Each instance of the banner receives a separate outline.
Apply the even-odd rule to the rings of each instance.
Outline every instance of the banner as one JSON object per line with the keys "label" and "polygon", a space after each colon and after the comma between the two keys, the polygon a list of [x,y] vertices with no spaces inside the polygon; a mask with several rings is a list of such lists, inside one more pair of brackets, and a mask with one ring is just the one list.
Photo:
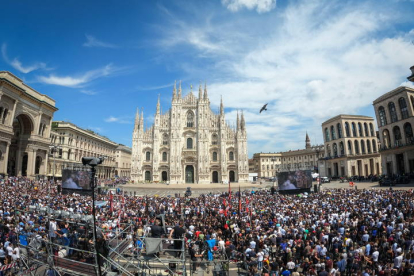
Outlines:
{"label": "banner", "polygon": [[17,264],[17,262],[15,262],[13,263],[1,266],[0,269],[0,271],[4,271],[11,268],[15,267]]}

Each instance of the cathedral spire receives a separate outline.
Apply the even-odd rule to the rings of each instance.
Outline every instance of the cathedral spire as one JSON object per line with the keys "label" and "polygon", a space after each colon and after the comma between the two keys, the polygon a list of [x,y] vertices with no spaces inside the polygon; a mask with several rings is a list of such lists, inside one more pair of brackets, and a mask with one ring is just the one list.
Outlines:
{"label": "cathedral spire", "polygon": [[138,127],[142,130],[144,130],[144,122],[143,118],[144,120],[143,107],[141,110],[140,125],[140,127]]}
{"label": "cathedral spire", "polygon": [[241,118],[241,129],[244,130],[245,128],[245,122],[243,110],[242,109]]}
{"label": "cathedral spire", "polygon": [[222,97],[221,95],[220,111],[220,115],[224,115],[224,109]]}
{"label": "cathedral spire", "polygon": [[241,129],[240,128],[239,112],[237,110],[237,130]]}
{"label": "cathedral spire", "polygon": [[181,84],[181,80],[180,80],[178,92],[178,99],[181,99],[181,91],[182,93]]}
{"label": "cathedral spire", "polygon": [[305,140],[306,144],[306,149],[311,148],[311,146],[310,139],[307,132],[306,131],[306,136]]}
{"label": "cathedral spire", "polygon": [[207,100],[208,100],[207,87],[206,83],[205,82],[204,95],[204,99]]}
{"label": "cathedral spire", "polygon": [[139,108],[137,108],[136,113],[135,119],[134,130],[137,130],[139,127],[139,121],[140,123],[139,116]]}
{"label": "cathedral spire", "polygon": [[199,90],[199,97],[198,97],[200,101],[202,98],[202,88],[201,83],[200,81]]}
{"label": "cathedral spire", "polygon": [[158,96],[158,100],[156,110],[156,114],[159,115],[160,113],[160,93]]}
{"label": "cathedral spire", "polygon": [[173,100],[177,99],[176,98],[176,81],[174,82],[173,93]]}

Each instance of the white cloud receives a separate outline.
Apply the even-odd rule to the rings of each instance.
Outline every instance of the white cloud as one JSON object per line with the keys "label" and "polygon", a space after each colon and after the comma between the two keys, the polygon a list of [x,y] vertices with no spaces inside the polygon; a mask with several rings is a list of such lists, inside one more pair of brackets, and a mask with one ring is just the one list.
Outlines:
{"label": "white cloud", "polygon": [[36,70],[41,69],[47,69],[47,67],[45,63],[41,62],[37,62],[31,65],[24,66],[21,61],[17,58],[10,60],[7,54],[7,44],[3,43],[1,48],[3,59],[14,68],[19,71],[23,73],[29,73]]}
{"label": "white cloud", "polygon": [[95,95],[98,93],[92,90],[81,89],[80,92],[87,95]]}
{"label": "white cloud", "polygon": [[109,76],[117,70],[110,64],[103,67],[93,70],[88,71],[83,74],[76,76],[59,76],[52,74],[48,76],[39,76],[38,79],[41,82],[48,84],[63,86],[70,87],[81,87],[90,82],[94,80],[99,78]]}
{"label": "white cloud", "polygon": [[[222,95],[226,109],[244,109],[248,130],[250,154],[256,151],[273,151],[302,148],[305,144],[305,132],[313,133],[312,143],[322,143],[321,123],[331,117],[341,114],[357,114],[372,107],[372,101],[381,95],[399,86],[410,73],[409,67],[413,65],[414,47],[411,42],[413,30],[409,30],[405,33],[395,29],[400,19],[413,17],[412,13],[388,2],[373,2],[314,1],[290,2],[284,10],[278,9],[279,16],[254,18],[246,17],[237,24],[228,24],[228,18],[216,18],[212,20],[197,18],[204,24],[192,24],[190,20],[171,25],[171,29],[165,29],[165,33],[181,36],[170,45],[172,50],[183,45],[192,47],[193,51],[188,51],[190,55],[202,54],[208,61],[197,65],[188,66],[189,62],[183,63],[182,67],[191,79],[209,78],[209,96],[214,110],[219,103]],[[267,113],[258,115],[258,111],[264,103],[269,103]],[[195,31],[202,42],[195,42],[188,34]],[[167,35],[162,39],[163,43],[171,37]]]}
{"label": "white cloud", "polygon": [[276,7],[276,0],[222,0],[222,4],[226,6],[230,11],[235,12],[236,12],[244,8],[251,10],[255,9],[259,13],[269,12],[270,11]]}
{"label": "white cloud", "polygon": [[97,39],[93,36],[87,34],[85,35],[87,40],[83,45],[85,47],[94,47],[111,48],[117,48],[118,46],[116,45],[104,42]]}
{"label": "white cloud", "polygon": [[127,116],[119,117],[111,116],[107,118],[103,121],[110,123],[114,123],[127,124],[132,124],[133,122],[132,118],[131,118]]}

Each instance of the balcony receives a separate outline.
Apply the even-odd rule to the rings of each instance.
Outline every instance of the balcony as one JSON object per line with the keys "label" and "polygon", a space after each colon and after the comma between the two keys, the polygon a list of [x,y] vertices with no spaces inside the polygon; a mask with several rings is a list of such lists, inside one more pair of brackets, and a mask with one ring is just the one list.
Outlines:
{"label": "balcony", "polygon": [[404,144],[402,140],[397,140],[394,144],[393,146],[383,146],[379,148],[380,153],[381,152],[389,150],[398,149],[406,147],[413,146],[414,144],[414,137],[412,138],[407,139],[406,144],[405,142]]}

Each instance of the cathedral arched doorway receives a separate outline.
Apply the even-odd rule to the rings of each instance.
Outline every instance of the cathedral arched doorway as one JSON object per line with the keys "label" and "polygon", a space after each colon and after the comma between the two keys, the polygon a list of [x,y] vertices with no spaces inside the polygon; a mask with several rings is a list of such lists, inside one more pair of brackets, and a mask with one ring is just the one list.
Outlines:
{"label": "cathedral arched doorway", "polygon": [[187,165],[185,171],[185,179],[186,183],[194,183],[194,167],[191,165]]}
{"label": "cathedral arched doorway", "polygon": [[235,178],[235,172],[234,171],[230,171],[229,174],[229,181],[231,182],[235,182],[236,181]]}
{"label": "cathedral arched doorway", "polygon": [[218,172],[217,171],[213,171],[212,174],[212,183],[218,183]]}
{"label": "cathedral arched doorway", "polygon": [[163,181],[168,181],[168,176],[166,171],[162,171],[162,176],[161,174],[162,180]]}
{"label": "cathedral arched doorway", "polygon": [[27,171],[28,159],[28,155],[26,153],[23,155],[22,164],[22,176],[27,176]]}
{"label": "cathedral arched doorway", "polygon": [[151,180],[151,172],[149,171],[145,171],[145,181],[150,182]]}
{"label": "cathedral arched doorway", "polygon": [[39,156],[36,157],[35,168],[35,175],[41,174],[40,173],[40,169],[42,161],[42,158]]}

